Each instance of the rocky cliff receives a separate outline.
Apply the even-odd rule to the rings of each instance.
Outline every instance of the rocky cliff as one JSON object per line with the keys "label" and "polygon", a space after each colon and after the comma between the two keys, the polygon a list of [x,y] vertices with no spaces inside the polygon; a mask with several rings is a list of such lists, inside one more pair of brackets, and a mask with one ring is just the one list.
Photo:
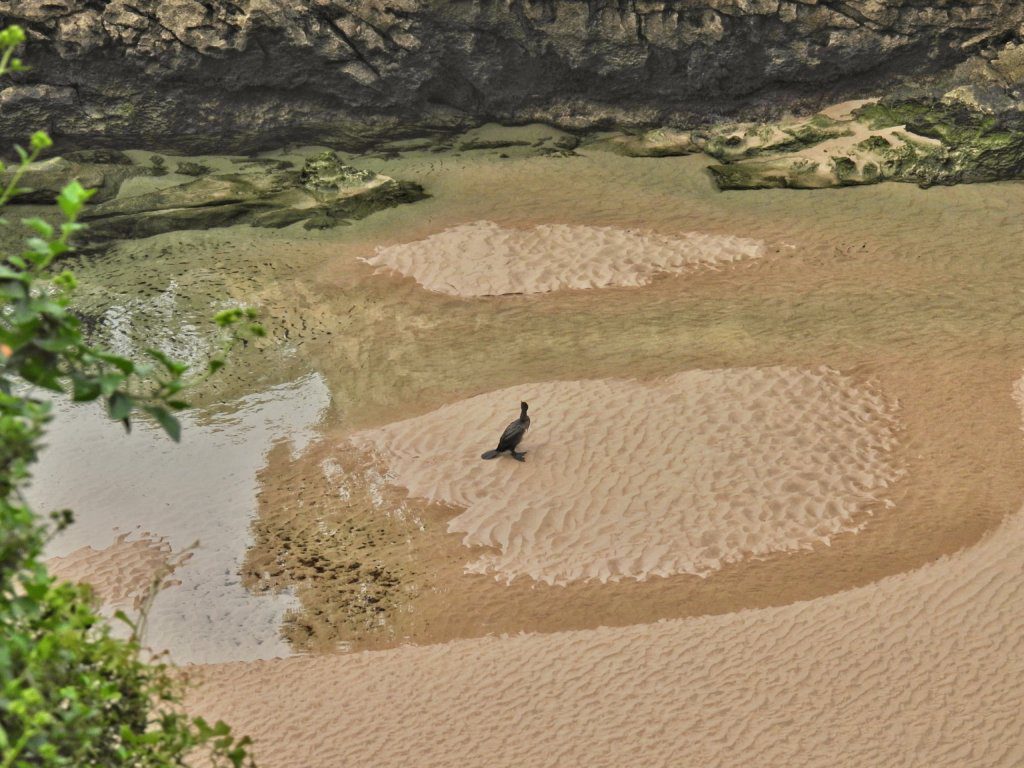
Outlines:
{"label": "rocky cliff", "polygon": [[982,47],[1014,39],[1024,19],[1024,4],[1013,0],[383,0],[0,0],[2,21],[23,24],[31,40],[26,56],[34,68],[0,91],[0,143],[5,144],[42,125],[69,145],[146,146],[222,152],[313,140],[351,148],[382,138],[464,127],[486,121],[521,122],[540,120],[571,128],[705,123],[726,115],[764,115],[783,107],[810,106],[883,87],[907,75],[920,75],[954,65]]}

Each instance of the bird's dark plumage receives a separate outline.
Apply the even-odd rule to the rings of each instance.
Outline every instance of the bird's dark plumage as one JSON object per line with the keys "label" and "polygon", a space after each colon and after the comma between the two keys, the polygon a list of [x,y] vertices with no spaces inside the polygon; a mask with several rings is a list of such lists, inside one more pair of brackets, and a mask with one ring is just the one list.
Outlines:
{"label": "bird's dark plumage", "polygon": [[525,461],[525,451],[517,452],[516,450],[530,426],[531,420],[527,414],[528,406],[527,402],[521,402],[521,413],[519,418],[508,425],[500,437],[497,449],[483,453],[482,458],[486,460],[495,458],[504,452],[509,452],[517,461]]}

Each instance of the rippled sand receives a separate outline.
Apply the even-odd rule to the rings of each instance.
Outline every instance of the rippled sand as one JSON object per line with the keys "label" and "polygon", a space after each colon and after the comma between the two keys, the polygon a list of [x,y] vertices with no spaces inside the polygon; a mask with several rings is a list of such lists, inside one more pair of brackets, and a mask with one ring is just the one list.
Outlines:
{"label": "rippled sand", "polygon": [[320,768],[352,763],[385,766],[716,765],[969,767],[1016,766],[1024,763],[1024,706],[1024,512],[1016,513],[978,545],[913,572],[820,599],[776,608],[614,629],[491,638],[352,655],[224,665],[202,670],[203,684],[191,701],[206,716],[224,717],[257,734],[262,765]]}
{"label": "rippled sand", "polygon": [[87,546],[75,550],[65,556],[51,558],[45,562],[50,574],[59,579],[74,582],[86,582],[93,588],[94,594],[105,606],[126,606],[137,607],[149,589],[154,587],[156,580],[169,575],[173,570],[171,545],[164,540],[144,535],[136,539],[129,539],[130,534],[120,534],[109,546],[99,549]]}
{"label": "rippled sand", "polygon": [[670,237],[631,229],[557,224],[540,225],[527,229],[505,228],[491,221],[479,221],[450,228],[418,241],[378,248],[373,256],[363,259],[369,264],[415,278],[418,283],[429,290],[457,296],[483,296],[542,293],[558,290],[647,285],[659,275],[675,274],[761,257],[767,251],[764,243],[749,238],[692,232]]}
{"label": "rippled sand", "polygon": [[[901,473],[889,461],[897,427],[892,406],[882,395],[829,368],[809,370],[779,367],[682,372],[657,383],[610,380],[535,383],[492,392],[446,406],[426,415],[352,436],[353,443],[381,455],[391,476],[414,497],[445,502],[464,510],[448,523],[449,531],[462,534],[464,545],[497,548],[468,565],[469,572],[494,573],[506,581],[523,576],[550,583],[706,573],[745,557],[806,548],[862,526],[866,515]],[[493,447],[521,398],[530,402],[533,425],[520,448],[530,450],[525,464],[507,458],[482,463],[479,452]]]}

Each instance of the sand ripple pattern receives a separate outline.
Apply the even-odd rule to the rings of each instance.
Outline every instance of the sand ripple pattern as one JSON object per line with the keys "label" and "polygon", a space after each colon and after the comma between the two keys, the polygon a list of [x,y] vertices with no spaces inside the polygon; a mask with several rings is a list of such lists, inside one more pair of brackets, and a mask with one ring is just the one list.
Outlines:
{"label": "sand ripple pattern", "polygon": [[569,289],[648,285],[657,275],[681,273],[699,267],[708,268],[764,255],[766,248],[764,242],[737,236],[691,233],[671,237],[629,229],[555,224],[523,229],[506,228],[490,221],[478,221],[453,227],[416,242],[377,248],[375,255],[365,260],[369,264],[415,278],[427,290],[463,297],[538,293]]}
{"label": "sand ripple pattern", "polygon": [[128,533],[119,535],[111,545],[101,549],[85,546],[77,549],[65,556],[50,558],[46,563],[50,573],[59,579],[79,583],[89,583],[93,588],[95,596],[108,606],[127,605],[135,607],[138,602],[153,585],[155,578],[168,573],[173,569],[171,545],[165,540],[147,535],[130,541]]}
{"label": "sand ripple pattern", "polygon": [[383,652],[299,658],[211,667],[190,711],[227,720],[242,731],[256,734],[258,759],[264,768],[354,766],[440,768],[687,766],[836,768],[1020,768],[1024,760],[1024,515],[1020,512],[975,547],[912,572],[817,600],[776,608],[621,628],[479,639]]}
{"label": "sand ripple pattern", "polygon": [[[465,545],[495,548],[468,565],[468,570],[511,580],[521,576],[556,584],[581,579],[639,579],[683,573],[705,575],[729,562],[827,543],[836,534],[857,529],[901,473],[891,456],[896,439],[895,407],[883,395],[830,368],[777,367],[686,371],[652,384],[618,379],[535,383],[487,393],[402,422],[353,435],[354,444],[376,452],[387,465],[392,479],[416,497],[447,502],[464,510],[449,523],[449,530],[463,534]],[[521,447],[530,450],[525,465],[505,457],[482,462],[479,453],[494,446],[503,425],[516,415],[519,399],[530,401],[534,425]]]}

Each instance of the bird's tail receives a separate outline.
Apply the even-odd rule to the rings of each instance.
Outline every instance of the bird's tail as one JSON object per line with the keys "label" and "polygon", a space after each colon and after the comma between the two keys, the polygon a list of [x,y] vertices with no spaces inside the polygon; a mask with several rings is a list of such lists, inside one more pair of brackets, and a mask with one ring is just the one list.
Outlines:
{"label": "bird's tail", "polygon": [[490,460],[498,457],[500,452],[497,450],[491,450],[482,454],[481,458],[485,460]]}

